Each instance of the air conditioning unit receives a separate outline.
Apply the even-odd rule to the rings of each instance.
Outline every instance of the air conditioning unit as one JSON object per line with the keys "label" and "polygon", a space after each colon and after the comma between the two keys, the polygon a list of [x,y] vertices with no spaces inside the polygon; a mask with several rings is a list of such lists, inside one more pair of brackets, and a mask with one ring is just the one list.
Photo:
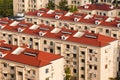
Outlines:
{"label": "air conditioning unit", "polygon": [[78,18],[74,18],[74,21],[77,22],[81,19]]}
{"label": "air conditioning unit", "polygon": [[57,15],[55,15],[55,19],[58,19],[62,16]]}

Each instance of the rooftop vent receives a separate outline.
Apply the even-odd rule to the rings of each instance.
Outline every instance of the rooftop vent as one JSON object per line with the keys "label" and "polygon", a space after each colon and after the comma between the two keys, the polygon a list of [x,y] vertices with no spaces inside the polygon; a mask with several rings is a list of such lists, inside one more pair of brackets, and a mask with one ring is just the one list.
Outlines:
{"label": "rooftop vent", "polygon": [[64,31],[60,31],[64,34],[72,34],[72,32]]}
{"label": "rooftop vent", "polygon": [[88,15],[85,16],[84,19],[89,19],[93,17],[93,16],[88,14]]}
{"label": "rooftop vent", "polygon": [[55,15],[55,19],[58,19],[62,16],[57,15]]}
{"label": "rooftop vent", "polygon": [[87,9],[90,7],[88,5],[84,5],[84,8]]}
{"label": "rooftop vent", "polygon": [[102,23],[98,20],[96,20],[95,23],[96,25],[100,25],[98,24]]}
{"label": "rooftop vent", "polygon": [[46,33],[41,31],[39,33],[40,36],[44,36]]}
{"label": "rooftop vent", "polygon": [[120,28],[120,23],[119,24],[118,22],[117,27]]}
{"label": "rooftop vent", "polygon": [[69,36],[62,35],[61,38],[62,40],[66,40],[68,37]]}
{"label": "rooftop vent", "polygon": [[56,12],[54,13],[59,15],[60,14],[64,14],[64,12]]}
{"label": "rooftop vent", "polygon": [[9,51],[13,48],[2,46],[0,48],[1,49]]}
{"label": "rooftop vent", "polygon": [[42,16],[42,13],[39,13],[38,11],[37,16]]}
{"label": "rooftop vent", "polygon": [[110,17],[106,19],[106,22],[111,22],[115,19],[111,17]]}
{"label": "rooftop vent", "polygon": [[0,56],[1,58],[5,56],[6,55],[8,54],[2,54],[4,53],[0,52]]}
{"label": "rooftop vent", "polygon": [[9,25],[11,26],[15,26],[20,22],[15,21],[14,22]]}
{"label": "rooftop vent", "polygon": [[81,19],[78,18],[74,18],[74,21],[77,22]]}
{"label": "rooftop vent", "polygon": [[115,7],[112,5],[111,4],[110,9],[113,9]]}
{"label": "rooftop vent", "polygon": [[21,32],[25,29],[19,28],[17,29],[19,33],[20,32]]}
{"label": "rooftop vent", "polygon": [[74,13],[69,12],[65,14],[65,16],[69,16],[73,14]]}
{"label": "rooftop vent", "polygon": [[81,32],[79,31],[72,37],[81,37],[84,33],[85,32]]}
{"label": "rooftop vent", "polygon": [[17,24],[22,27],[27,27],[27,25],[25,24]]}
{"label": "rooftop vent", "polygon": [[95,38],[93,39],[97,38],[97,36],[89,35],[85,35],[85,37],[90,38]]}
{"label": "rooftop vent", "polygon": [[38,55],[36,53],[30,52],[24,52],[25,55],[36,57]]}
{"label": "rooftop vent", "polygon": [[4,28],[4,26],[2,25],[0,25],[0,29]]}
{"label": "rooftop vent", "polygon": [[45,10],[40,9],[39,12],[45,12]]}
{"label": "rooftop vent", "polygon": [[35,25],[32,25],[29,29],[35,30],[40,26],[33,24]]}
{"label": "rooftop vent", "polygon": [[0,21],[0,23],[7,24],[9,23],[5,21]]}
{"label": "rooftop vent", "polygon": [[14,54],[18,55],[25,50],[25,48],[19,47],[17,49],[12,52],[12,54]]}
{"label": "rooftop vent", "polygon": [[54,11],[55,10],[50,10],[46,13],[48,14],[52,14]]}
{"label": "rooftop vent", "polygon": [[50,32],[53,33],[57,33],[62,29],[58,28],[55,28]]}
{"label": "rooftop vent", "polygon": [[49,30],[49,28],[43,28],[41,27],[38,29],[43,30]]}

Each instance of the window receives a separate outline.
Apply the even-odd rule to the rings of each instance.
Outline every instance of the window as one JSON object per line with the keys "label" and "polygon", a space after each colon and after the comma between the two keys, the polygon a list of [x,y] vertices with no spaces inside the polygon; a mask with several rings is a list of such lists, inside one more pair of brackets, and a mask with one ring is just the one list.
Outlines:
{"label": "window", "polygon": [[73,54],[73,57],[76,58],[77,57],[76,54]]}
{"label": "window", "polygon": [[82,75],[81,74],[81,78],[84,78],[86,76]]}
{"label": "window", "polygon": [[89,27],[85,26],[84,29],[87,30],[88,28]]}
{"label": "window", "polygon": [[109,31],[110,30],[106,29],[106,33],[109,33]]}
{"label": "window", "polygon": [[44,44],[47,44],[47,42],[48,41],[44,40]]}
{"label": "window", "polygon": [[49,71],[48,67],[46,70],[45,68],[45,73],[48,73]]}
{"label": "window", "polygon": [[22,37],[23,40],[25,40],[25,37]]}
{"label": "window", "polygon": [[82,53],[80,54],[85,55],[85,52],[83,51],[80,52]]}
{"label": "window", "polygon": [[44,48],[44,51],[47,51],[47,48]]}
{"label": "window", "polygon": [[67,48],[69,49],[70,47],[71,46],[67,44],[66,47]]}
{"label": "window", "polygon": [[11,70],[14,70],[14,68],[15,67],[11,66]]}
{"label": "window", "polygon": [[35,75],[35,70],[33,70],[33,74]]}
{"label": "window", "polygon": [[105,66],[105,69],[107,69],[108,65],[107,67],[107,63]]}
{"label": "window", "polygon": [[84,67],[81,67],[81,70],[84,70]]}
{"label": "window", "polygon": [[35,45],[38,46],[38,43],[36,41]]}
{"label": "window", "polygon": [[76,73],[77,72],[76,69],[73,69],[73,72]]}
{"label": "window", "polygon": [[33,41],[33,39],[31,38],[28,40]]}
{"label": "window", "polygon": [[94,70],[97,70],[97,66],[94,66]]}
{"label": "window", "polygon": [[117,37],[117,34],[113,34],[113,37]]}
{"label": "window", "polygon": [[7,63],[4,63],[3,66],[6,67],[7,67]]}
{"label": "window", "polygon": [[50,45],[53,45],[53,42],[51,40]]}
{"label": "window", "polygon": [[92,65],[89,65],[89,68],[92,69]]}
{"label": "window", "polygon": [[73,65],[76,65],[76,63],[77,62],[73,61]]}
{"label": "window", "polygon": [[93,50],[91,49],[89,49],[89,53],[93,53]]}
{"label": "window", "polygon": [[11,74],[11,78],[14,78],[14,74]]}
{"label": "window", "polygon": [[67,56],[70,56],[70,54],[67,54]]}
{"label": "window", "polygon": [[80,59],[82,60],[80,61],[84,63],[86,61],[84,59]]}
{"label": "window", "polygon": [[61,50],[61,47],[57,47],[58,50]]}
{"label": "window", "polygon": [[17,42],[17,39],[16,38],[13,40]]}
{"label": "window", "polygon": [[91,33],[95,33],[95,31],[91,31]]}
{"label": "window", "polygon": [[6,34],[3,34],[4,37]]}
{"label": "window", "polygon": [[4,76],[7,77],[7,73],[4,73]]}
{"label": "window", "polygon": [[89,59],[92,60],[92,56],[89,56]]}
{"label": "window", "polygon": [[37,24],[37,22],[34,22],[34,24]]}
{"label": "window", "polygon": [[50,49],[50,52],[53,53],[53,49]]}
{"label": "window", "polygon": [[10,37],[12,37],[12,35],[7,35]]}
{"label": "window", "polygon": [[22,72],[18,72],[18,75],[22,76],[24,74]]}
{"label": "window", "polygon": [[73,49],[76,50],[78,48],[75,46],[73,46]]}

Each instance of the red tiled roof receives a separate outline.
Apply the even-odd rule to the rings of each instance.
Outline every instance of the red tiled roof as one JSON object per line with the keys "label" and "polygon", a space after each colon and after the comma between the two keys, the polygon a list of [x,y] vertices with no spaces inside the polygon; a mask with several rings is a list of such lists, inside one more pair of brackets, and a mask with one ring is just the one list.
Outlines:
{"label": "red tiled roof", "polygon": [[115,7],[112,8],[111,5],[105,4],[86,4],[88,5],[80,6],[79,5],[78,9],[91,10],[102,10],[107,11],[115,9]]}
{"label": "red tiled roof", "polygon": [[[55,61],[54,60],[62,58],[60,55],[53,54],[41,51],[31,49],[27,48],[24,48],[26,49],[19,54],[17,56],[16,54],[12,54],[12,53],[16,48],[17,50],[17,46],[10,45],[6,44],[1,44],[0,47],[2,47],[2,46],[11,48],[12,49],[8,51],[6,50],[1,50],[0,48],[0,52],[6,53],[8,54],[4,57],[0,59],[10,60],[11,61],[20,63],[29,65],[39,67],[45,66],[52,63],[51,62],[51,61]],[[33,54],[36,54],[36,56],[34,56],[26,55],[25,52],[29,52]]]}
{"label": "red tiled roof", "polygon": [[[101,47],[106,45],[115,40],[116,40],[116,39],[109,37],[98,34],[94,36],[96,36],[96,38],[89,38],[85,36],[86,34],[91,35],[91,33],[85,32],[84,31],[84,36],[80,37],[74,37],[74,36],[77,31],[65,29],[66,28],[62,28],[60,29],[62,30],[57,33],[51,33],[51,32],[53,29],[53,27],[44,25],[42,23],[36,30],[30,29],[28,29],[32,26],[31,22],[30,25],[27,27],[21,27],[25,29],[20,33],[30,34],[31,35],[40,36],[39,33],[40,31],[46,33],[42,36],[45,37],[55,39],[63,40],[61,38],[62,35],[65,35],[69,37],[65,40],[68,41],[78,43],[88,45]],[[18,32],[17,29],[20,27],[16,26],[10,26],[8,25],[3,28],[1,29],[0,30],[4,30]],[[102,41],[105,39],[102,40],[101,37],[104,37],[104,38],[110,40],[108,41]],[[70,32],[70,34],[63,33],[63,31],[66,32]],[[90,23],[93,23],[91,18],[91,21],[87,21]],[[45,28],[48,30],[39,29],[41,28]],[[100,38],[97,36],[101,36]],[[82,20],[81,18],[80,22]],[[102,22],[101,25],[103,24]],[[27,24],[29,24],[28,22]]]}

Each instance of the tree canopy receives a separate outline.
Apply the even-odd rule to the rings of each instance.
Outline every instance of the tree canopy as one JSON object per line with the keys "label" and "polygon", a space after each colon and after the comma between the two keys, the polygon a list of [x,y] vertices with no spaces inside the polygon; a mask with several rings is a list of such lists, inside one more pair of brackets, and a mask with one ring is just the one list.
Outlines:
{"label": "tree canopy", "polygon": [[6,16],[10,16],[13,15],[13,0],[0,0],[0,15],[6,17]]}
{"label": "tree canopy", "polygon": [[69,11],[69,7],[67,3],[68,3],[67,0],[61,0],[59,3],[59,5],[57,5],[57,8],[64,11]]}
{"label": "tree canopy", "polygon": [[46,7],[46,8],[54,10],[55,9],[55,5],[53,1],[49,1],[49,2]]}

